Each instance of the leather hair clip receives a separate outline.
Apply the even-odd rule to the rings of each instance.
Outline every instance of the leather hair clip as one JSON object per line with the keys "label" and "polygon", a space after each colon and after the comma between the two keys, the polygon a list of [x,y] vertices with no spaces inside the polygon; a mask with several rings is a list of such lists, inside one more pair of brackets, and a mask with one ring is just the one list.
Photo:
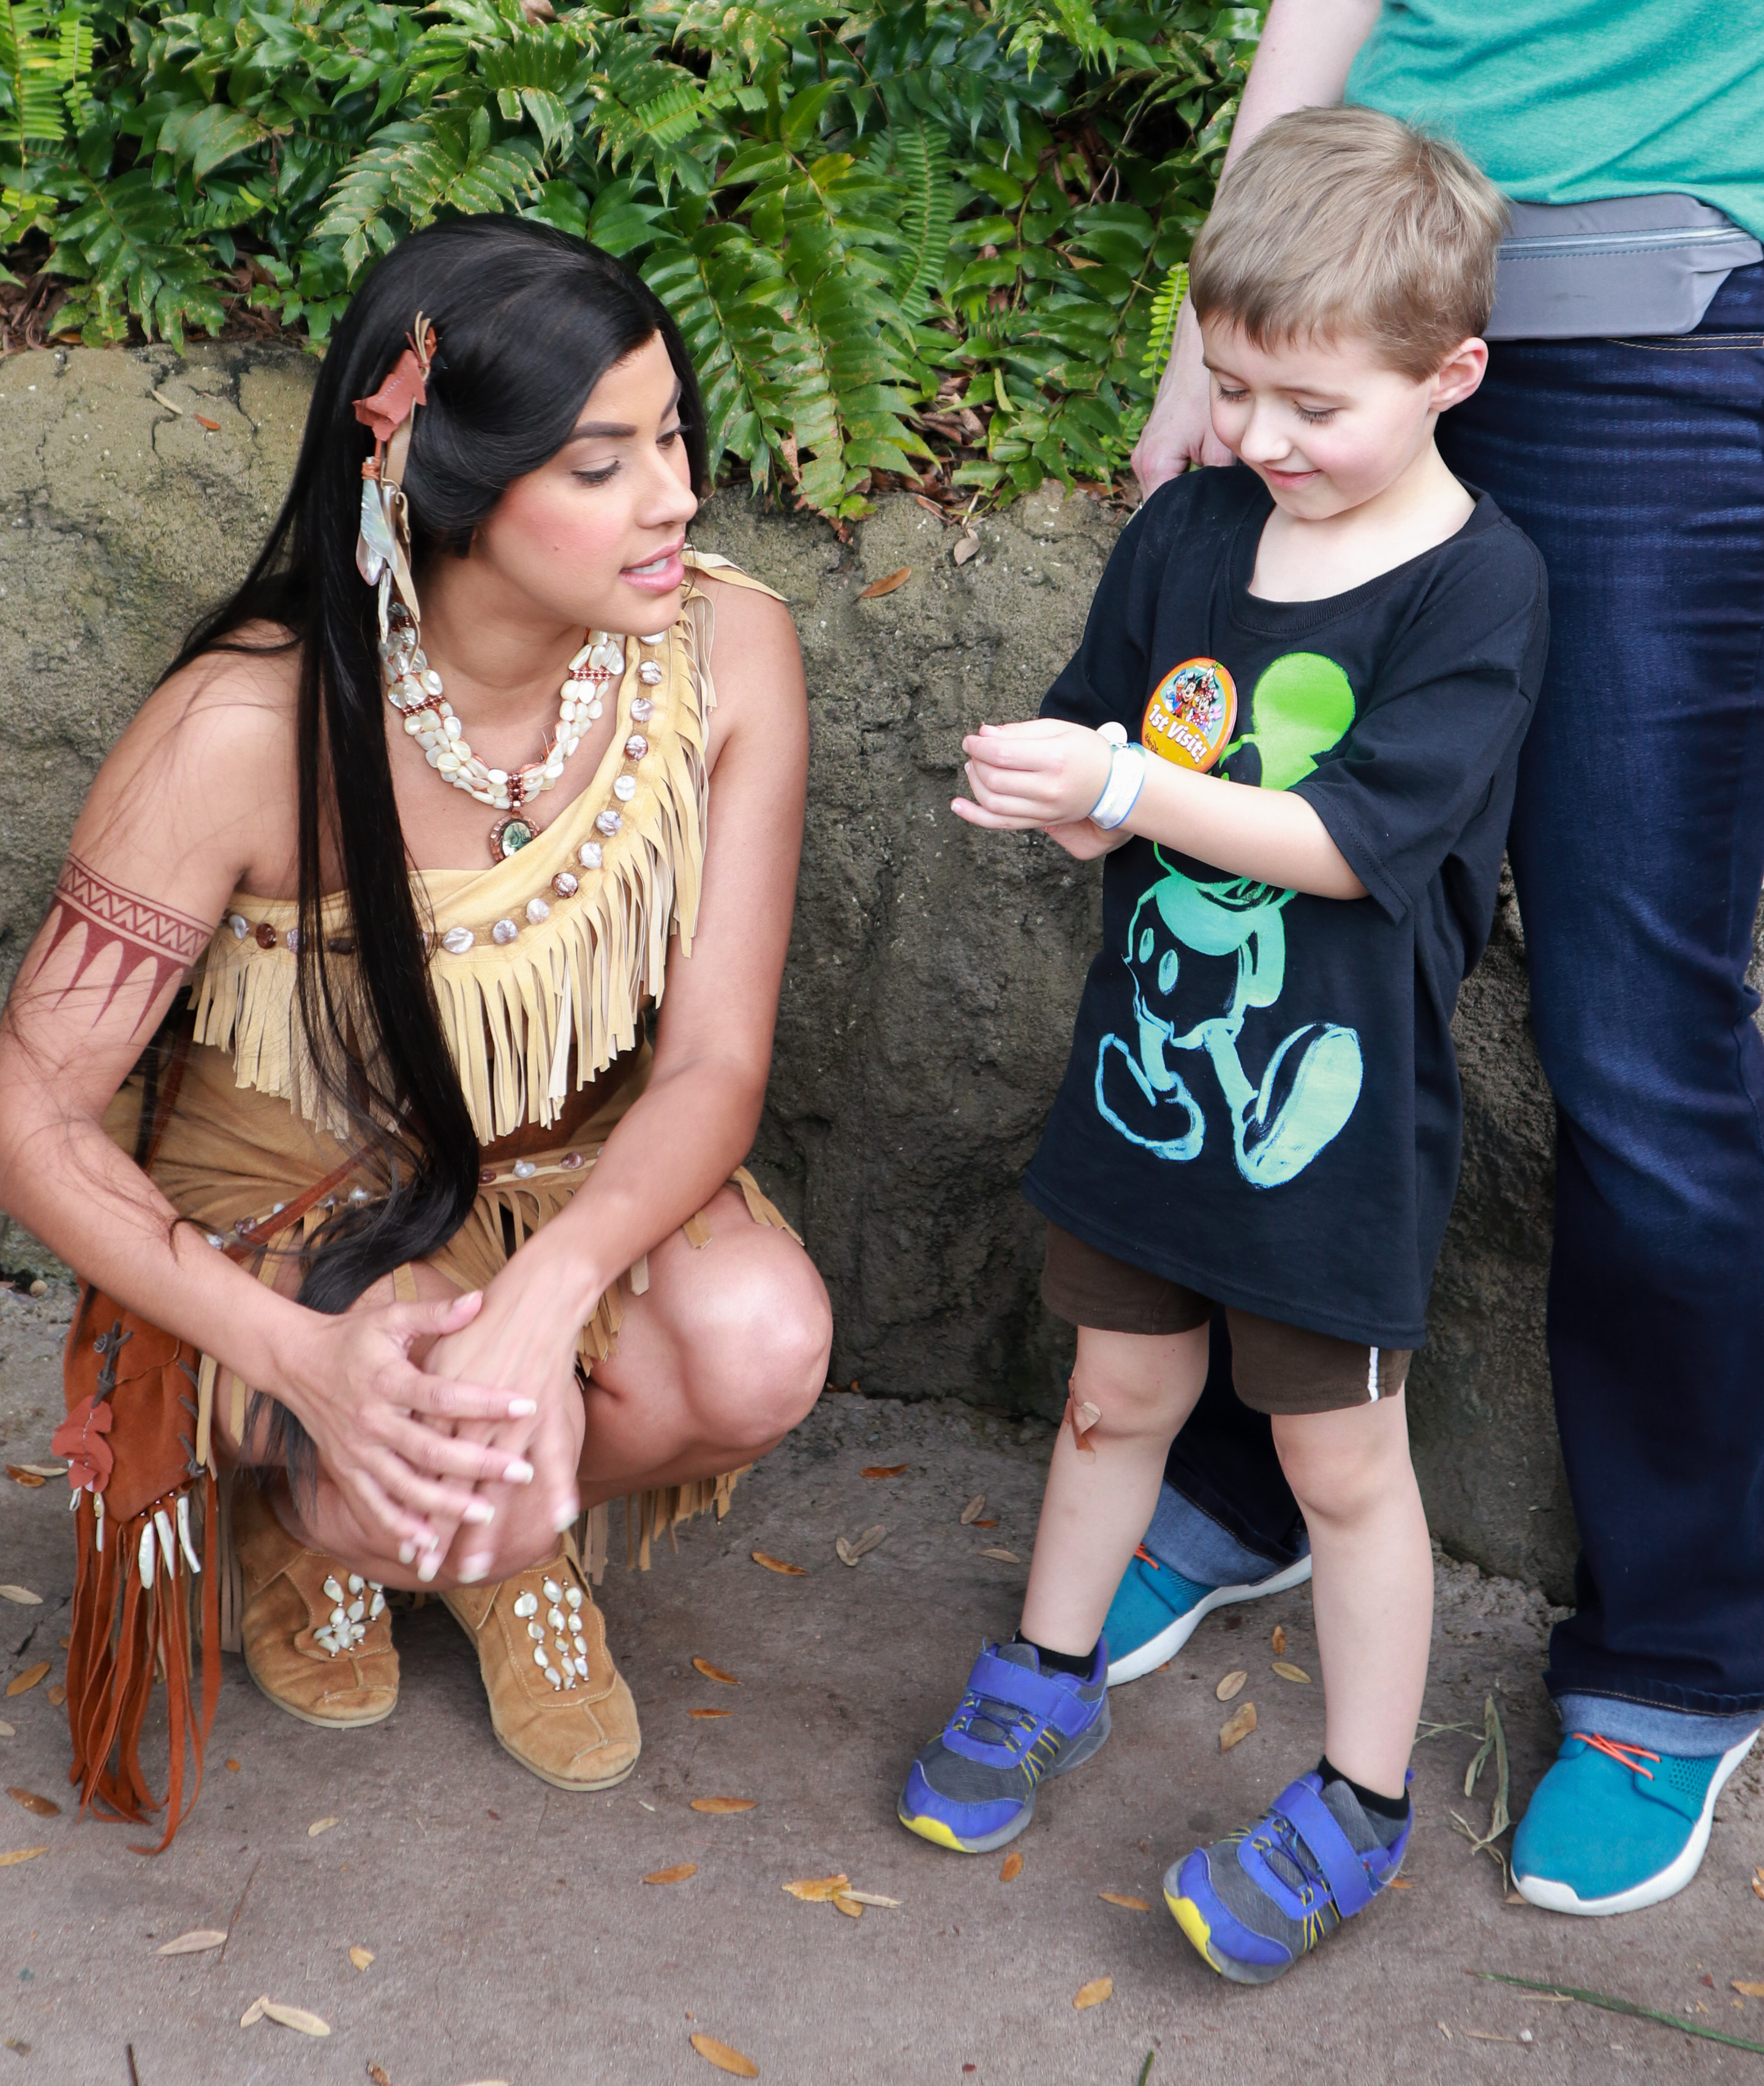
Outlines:
{"label": "leather hair clip", "polygon": [[427,402],[427,381],[437,343],[435,330],[419,312],[408,345],[380,388],[369,397],[354,402],[355,417],[375,434],[375,450],[362,466],[363,487],[355,564],[366,583],[378,589],[380,631],[383,642],[388,636],[391,594],[395,591],[413,626],[419,626],[420,613],[410,563],[410,541],[407,501],[401,487],[416,410]]}

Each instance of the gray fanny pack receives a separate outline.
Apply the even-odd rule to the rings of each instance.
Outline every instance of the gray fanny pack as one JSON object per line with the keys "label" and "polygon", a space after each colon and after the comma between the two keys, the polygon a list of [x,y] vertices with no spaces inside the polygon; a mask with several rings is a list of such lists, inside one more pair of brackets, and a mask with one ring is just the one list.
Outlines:
{"label": "gray fanny pack", "polygon": [[1564,205],[1511,203],[1511,231],[1499,250],[1495,307],[1485,337],[1497,340],[1675,335],[1694,330],[1729,272],[1764,260],[1764,247],[1715,207],[1682,194],[1664,194]]}

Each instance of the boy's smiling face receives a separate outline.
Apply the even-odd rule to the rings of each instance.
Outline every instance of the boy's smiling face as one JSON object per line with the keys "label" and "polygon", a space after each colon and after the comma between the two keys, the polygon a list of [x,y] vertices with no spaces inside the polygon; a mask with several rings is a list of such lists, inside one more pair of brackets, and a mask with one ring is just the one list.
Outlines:
{"label": "boy's smiling face", "polygon": [[1206,365],[1211,375],[1213,425],[1222,443],[1263,479],[1277,506],[1299,521],[1324,522],[1368,504],[1396,484],[1430,451],[1437,415],[1476,390],[1486,368],[1487,349],[1480,339],[1465,340],[1433,375],[1419,381],[1390,367],[1369,340],[1350,334],[1329,339],[1307,338],[1258,347],[1236,325],[1215,317],[1200,321]]}

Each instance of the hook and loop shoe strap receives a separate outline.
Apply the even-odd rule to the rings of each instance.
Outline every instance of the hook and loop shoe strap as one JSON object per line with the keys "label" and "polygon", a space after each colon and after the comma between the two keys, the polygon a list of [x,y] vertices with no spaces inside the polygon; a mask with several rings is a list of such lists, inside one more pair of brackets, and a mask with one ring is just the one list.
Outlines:
{"label": "hook and loop shoe strap", "polygon": [[[942,1735],[947,1749],[988,1766],[1025,1766],[1034,1777],[1044,1772],[1065,1743],[1083,1730],[1094,1712],[1073,1690],[1027,1667],[1000,1658],[995,1647],[988,1645],[974,1663],[962,1702]],[[980,1736],[973,1728],[977,1721],[990,1725],[1000,1735],[994,1739]]]}
{"label": "hook and loop shoe strap", "polygon": [[[1306,1777],[1290,1784],[1239,1848],[1240,1863],[1259,1887],[1287,1917],[1300,1922],[1320,1909],[1320,1895],[1315,1885],[1321,1881],[1341,1918],[1352,1917],[1371,1903],[1396,1865],[1392,1852],[1381,1847],[1362,1854],[1355,1850],[1314,1784],[1316,1777]],[[1307,1880],[1303,1892],[1295,1888],[1266,1858],[1277,1850]]]}

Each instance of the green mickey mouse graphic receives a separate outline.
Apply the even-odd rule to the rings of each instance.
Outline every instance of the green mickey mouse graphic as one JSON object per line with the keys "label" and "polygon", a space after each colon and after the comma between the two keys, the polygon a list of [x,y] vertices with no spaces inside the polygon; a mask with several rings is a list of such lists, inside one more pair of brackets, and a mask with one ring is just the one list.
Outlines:
{"label": "green mickey mouse graphic", "polygon": [[[1094,1092],[1099,1113],[1121,1135],[1162,1159],[1186,1162],[1202,1151],[1207,1127],[1202,1108],[1170,1057],[1179,1051],[1204,1051],[1231,1113],[1237,1168],[1250,1186],[1267,1190],[1296,1177],[1344,1128],[1358,1100],[1364,1064],[1356,1031],[1328,1021],[1308,1020],[1277,1044],[1258,1083],[1245,1071],[1238,1045],[1248,1014],[1274,1005],[1286,981],[1285,909],[1294,893],[1241,877],[1201,884],[1172,868],[1158,849],[1166,875],[1141,896],[1130,923],[1124,960],[1133,980],[1137,1037],[1133,1044],[1112,1032],[1101,1040]],[[1251,701],[1250,728],[1226,749],[1227,763],[1253,747],[1262,787],[1286,789],[1307,775],[1350,727],[1356,711],[1351,685],[1339,664],[1320,653],[1294,653],[1274,660],[1259,678]],[[1185,1019],[1199,1010],[1183,1006],[1212,968],[1193,958],[1235,957],[1235,978],[1222,1011]],[[1184,969],[1200,974],[1185,994]]]}

